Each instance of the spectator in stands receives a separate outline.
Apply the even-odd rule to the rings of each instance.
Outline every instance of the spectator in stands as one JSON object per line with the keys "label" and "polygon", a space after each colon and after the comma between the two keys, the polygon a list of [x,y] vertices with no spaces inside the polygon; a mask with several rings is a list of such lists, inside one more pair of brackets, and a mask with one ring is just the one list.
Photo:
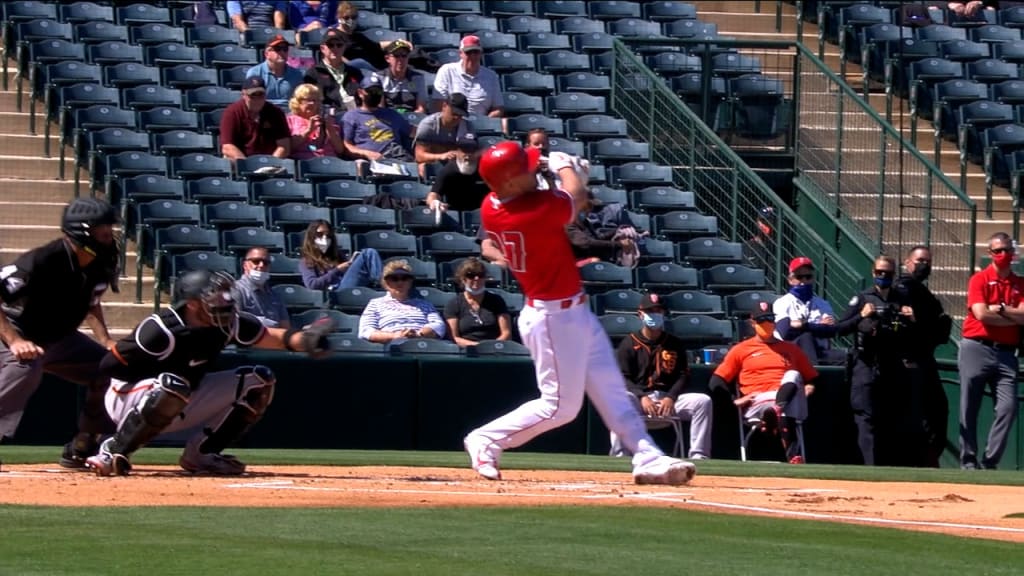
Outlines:
{"label": "spectator in stands", "polygon": [[382,275],[382,284],[388,294],[371,300],[361,315],[358,332],[359,337],[375,343],[398,343],[410,338],[443,338],[445,334],[445,324],[440,314],[429,301],[419,298],[413,290],[413,271],[406,260],[393,260],[385,264]]}
{"label": "spectator in stands", "polygon": [[818,365],[843,365],[846,361],[846,352],[842,350],[832,350],[831,339],[835,337],[838,331],[838,327],[832,307],[826,300],[814,294],[814,278],[815,268],[811,259],[801,256],[791,260],[788,267],[789,273],[788,279],[789,289],[787,293],[775,300],[773,307],[776,325],[776,337],[781,340],[790,341],[799,346],[812,363]]}
{"label": "spectator in stands", "polygon": [[380,78],[375,73],[364,75],[358,94],[362,102],[356,109],[346,112],[342,119],[344,145],[348,153],[355,158],[362,158],[373,161],[380,160],[412,161],[411,140],[412,127],[402,114],[383,106],[383,90]]}
{"label": "spectator in stands", "polygon": [[492,70],[482,65],[483,51],[479,37],[471,34],[462,38],[460,45],[460,61],[445,64],[437,71],[434,82],[435,98],[442,101],[449,99],[454,93],[464,94],[468,102],[467,112],[469,116],[481,116],[501,117],[503,113],[503,97],[498,75]]}
{"label": "spectator in stands", "polygon": [[456,280],[464,291],[455,295],[446,305],[443,312],[449,331],[455,343],[463,347],[476,345],[483,340],[509,340],[512,334],[511,319],[506,303],[502,297],[486,289],[487,271],[483,262],[476,258],[467,258],[456,271]]}
{"label": "spectator in stands", "polygon": [[314,84],[302,84],[297,87],[289,104],[292,113],[286,116],[291,135],[291,158],[298,160],[323,157],[336,157],[345,149],[336,115],[324,108],[321,91]]}
{"label": "spectator in stands", "polygon": [[[646,417],[667,417],[678,415],[690,423],[690,441],[688,457],[692,459],[707,459],[711,456],[712,404],[711,396],[698,392],[684,392],[688,387],[690,373],[685,345],[677,337],[663,330],[667,310],[657,294],[644,294],[637,312],[643,324],[641,329],[620,341],[616,353],[617,361],[637,410]],[[613,431],[610,435],[612,456],[619,457],[628,455],[617,436]]]}
{"label": "spectator in stands", "polygon": [[287,121],[284,112],[276,106],[266,104],[266,88],[263,79],[258,76],[245,79],[242,89],[242,98],[225,109],[220,125],[221,154],[232,161],[259,154],[268,154],[280,158],[288,158],[291,150],[291,139]]}
{"label": "spectator in stands", "polygon": [[759,209],[755,221],[755,232],[745,247],[745,256],[752,266],[761,268],[767,266],[775,256],[775,230],[777,218],[774,206],[765,206]]}
{"label": "spectator in stands", "polygon": [[449,209],[460,211],[470,211],[479,209],[484,198],[490,190],[479,175],[478,167],[479,151],[472,148],[467,144],[466,148],[461,149],[454,162],[448,162],[441,169],[435,179],[430,191],[426,197],[426,205],[432,209],[445,211]]}
{"label": "spectator in stands", "polygon": [[524,147],[535,148],[540,149],[542,157],[546,157],[550,152],[550,147],[549,138],[544,128],[537,127],[528,131],[525,138]]}
{"label": "spectator in stands", "polygon": [[443,102],[441,111],[429,115],[422,119],[416,129],[415,156],[416,161],[422,164],[437,162],[446,162],[460,156],[467,147],[476,149],[476,137],[469,122],[465,119],[468,114],[468,101],[462,93],[453,93]]}
{"label": "spectator in stands", "polygon": [[270,258],[268,250],[264,247],[252,247],[246,253],[242,266],[243,274],[235,283],[233,290],[235,300],[240,310],[256,316],[264,326],[278,328],[290,328],[290,318],[286,307],[281,299],[270,288],[269,284],[270,272]]}
{"label": "spectator in stands", "polygon": [[336,109],[339,113],[356,108],[355,96],[359,83],[363,77],[362,71],[346,63],[342,55],[347,44],[347,37],[338,28],[333,28],[324,33],[320,47],[320,63],[306,70],[303,82],[319,86],[325,104]]}
{"label": "spectator in stands", "polygon": [[814,381],[819,375],[808,358],[794,343],[778,340],[775,336],[775,315],[768,302],[761,302],[758,310],[753,313],[750,319],[755,335],[733,346],[711,376],[709,387],[712,391],[719,388],[728,390],[732,382],[737,381],[739,393],[733,403],[743,411],[743,419],[757,418],[763,422],[765,431],[780,435],[787,458],[791,464],[804,464],[796,435],[795,421],[807,419],[807,397],[814,392]]}
{"label": "spectator in stands", "polygon": [[336,29],[341,33],[346,45],[342,52],[346,62],[352,66],[366,71],[375,72],[387,66],[384,49],[392,41],[388,40],[377,41],[371,40],[358,30],[358,6],[346,1],[338,4],[337,17],[338,23]]}
{"label": "spectator in stands", "polygon": [[635,229],[623,205],[619,203],[604,203],[594,198],[592,194],[588,194],[588,199],[582,206],[575,220],[565,227],[575,255],[580,266],[595,262],[603,261],[631,267],[639,261],[640,239],[642,234]]}
{"label": "spectator in stands", "polygon": [[426,113],[427,91],[427,79],[423,74],[409,67],[409,58],[413,46],[406,40],[398,39],[387,45],[385,52],[388,65],[378,73],[382,80],[386,106],[402,113],[413,112]]}
{"label": "spectator in stands", "polygon": [[953,20],[984,20],[984,11],[989,10],[996,11],[999,7],[999,2],[994,0],[974,0],[967,2],[948,2],[947,7],[954,16]]}
{"label": "spectator in stands", "polygon": [[312,221],[306,231],[300,253],[299,270],[306,288],[318,290],[337,290],[362,286],[371,287],[380,279],[383,265],[379,253],[371,247],[354,253],[345,261],[338,248],[334,229],[330,222],[320,219]]}
{"label": "spectator in stands", "polygon": [[272,27],[280,29],[286,29],[286,21],[288,9],[288,1],[256,0],[233,1],[228,0],[226,4],[227,14],[233,25],[240,33],[253,28],[263,28]]}
{"label": "spectator in stands", "polygon": [[266,100],[283,109],[287,108],[293,92],[302,83],[304,75],[302,71],[287,64],[288,55],[291,45],[282,35],[277,34],[267,44],[264,51],[264,61],[248,70],[247,77],[258,77],[262,78],[266,87]]}
{"label": "spectator in stands", "polygon": [[317,1],[291,0],[289,4],[288,21],[291,28],[298,32],[330,27],[337,25],[337,0],[323,0]]}

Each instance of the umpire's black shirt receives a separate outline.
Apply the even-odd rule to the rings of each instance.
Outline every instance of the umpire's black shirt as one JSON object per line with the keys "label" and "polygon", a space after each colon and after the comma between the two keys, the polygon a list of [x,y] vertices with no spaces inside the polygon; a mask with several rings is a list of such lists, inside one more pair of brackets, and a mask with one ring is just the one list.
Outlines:
{"label": "umpire's black shirt", "polygon": [[24,338],[44,347],[66,337],[78,329],[92,306],[100,301],[110,282],[110,268],[97,258],[85,268],[80,267],[73,249],[61,238],[25,252],[13,263],[0,268],[0,299],[3,311]]}

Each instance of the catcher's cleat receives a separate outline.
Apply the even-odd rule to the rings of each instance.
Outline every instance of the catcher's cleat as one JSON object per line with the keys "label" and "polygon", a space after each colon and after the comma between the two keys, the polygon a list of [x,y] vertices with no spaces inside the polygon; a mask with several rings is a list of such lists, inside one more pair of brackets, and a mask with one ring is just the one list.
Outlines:
{"label": "catcher's cleat", "polygon": [[501,480],[500,470],[498,468],[498,456],[492,452],[490,448],[495,445],[489,440],[484,438],[469,435],[464,440],[464,445],[470,457],[472,468],[483,477],[489,480]]}
{"label": "catcher's cleat", "polygon": [[635,468],[633,474],[635,483],[643,485],[685,485],[693,478],[697,470],[693,463],[680,460],[667,456],[660,456],[654,460]]}
{"label": "catcher's cleat", "polygon": [[101,444],[98,453],[86,459],[86,466],[92,470],[99,476],[119,476],[128,475],[131,469],[131,465],[126,455],[110,452],[108,448],[113,439],[108,439]]}
{"label": "catcher's cleat", "polygon": [[197,452],[186,451],[179,459],[179,464],[182,469],[193,474],[197,474],[221,476],[231,476],[244,474],[247,466],[234,456],[226,454],[212,453],[205,454]]}

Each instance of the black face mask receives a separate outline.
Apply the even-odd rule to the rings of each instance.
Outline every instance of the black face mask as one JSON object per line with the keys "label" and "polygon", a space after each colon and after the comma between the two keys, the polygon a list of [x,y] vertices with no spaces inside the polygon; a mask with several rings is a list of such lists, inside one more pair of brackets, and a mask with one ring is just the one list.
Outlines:
{"label": "black face mask", "polygon": [[365,104],[370,107],[379,107],[383,100],[383,92],[376,90],[366,91],[366,95],[363,99]]}
{"label": "black face mask", "polygon": [[919,282],[923,282],[927,280],[930,275],[931,271],[931,263],[916,263],[913,270],[912,275],[913,279]]}

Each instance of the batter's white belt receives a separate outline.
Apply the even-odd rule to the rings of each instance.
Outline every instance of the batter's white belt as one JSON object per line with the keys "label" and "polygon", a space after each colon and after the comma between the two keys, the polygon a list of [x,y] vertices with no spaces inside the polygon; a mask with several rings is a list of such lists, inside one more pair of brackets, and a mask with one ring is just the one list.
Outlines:
{"label": "batter's white belt", "polygon": [[529,298],[525,301],[526,305],[536,309],[547,310],[565,310],[577,305],[587,304],[587,294],[579,294],[570,298],[559,300],[540,300]]}

